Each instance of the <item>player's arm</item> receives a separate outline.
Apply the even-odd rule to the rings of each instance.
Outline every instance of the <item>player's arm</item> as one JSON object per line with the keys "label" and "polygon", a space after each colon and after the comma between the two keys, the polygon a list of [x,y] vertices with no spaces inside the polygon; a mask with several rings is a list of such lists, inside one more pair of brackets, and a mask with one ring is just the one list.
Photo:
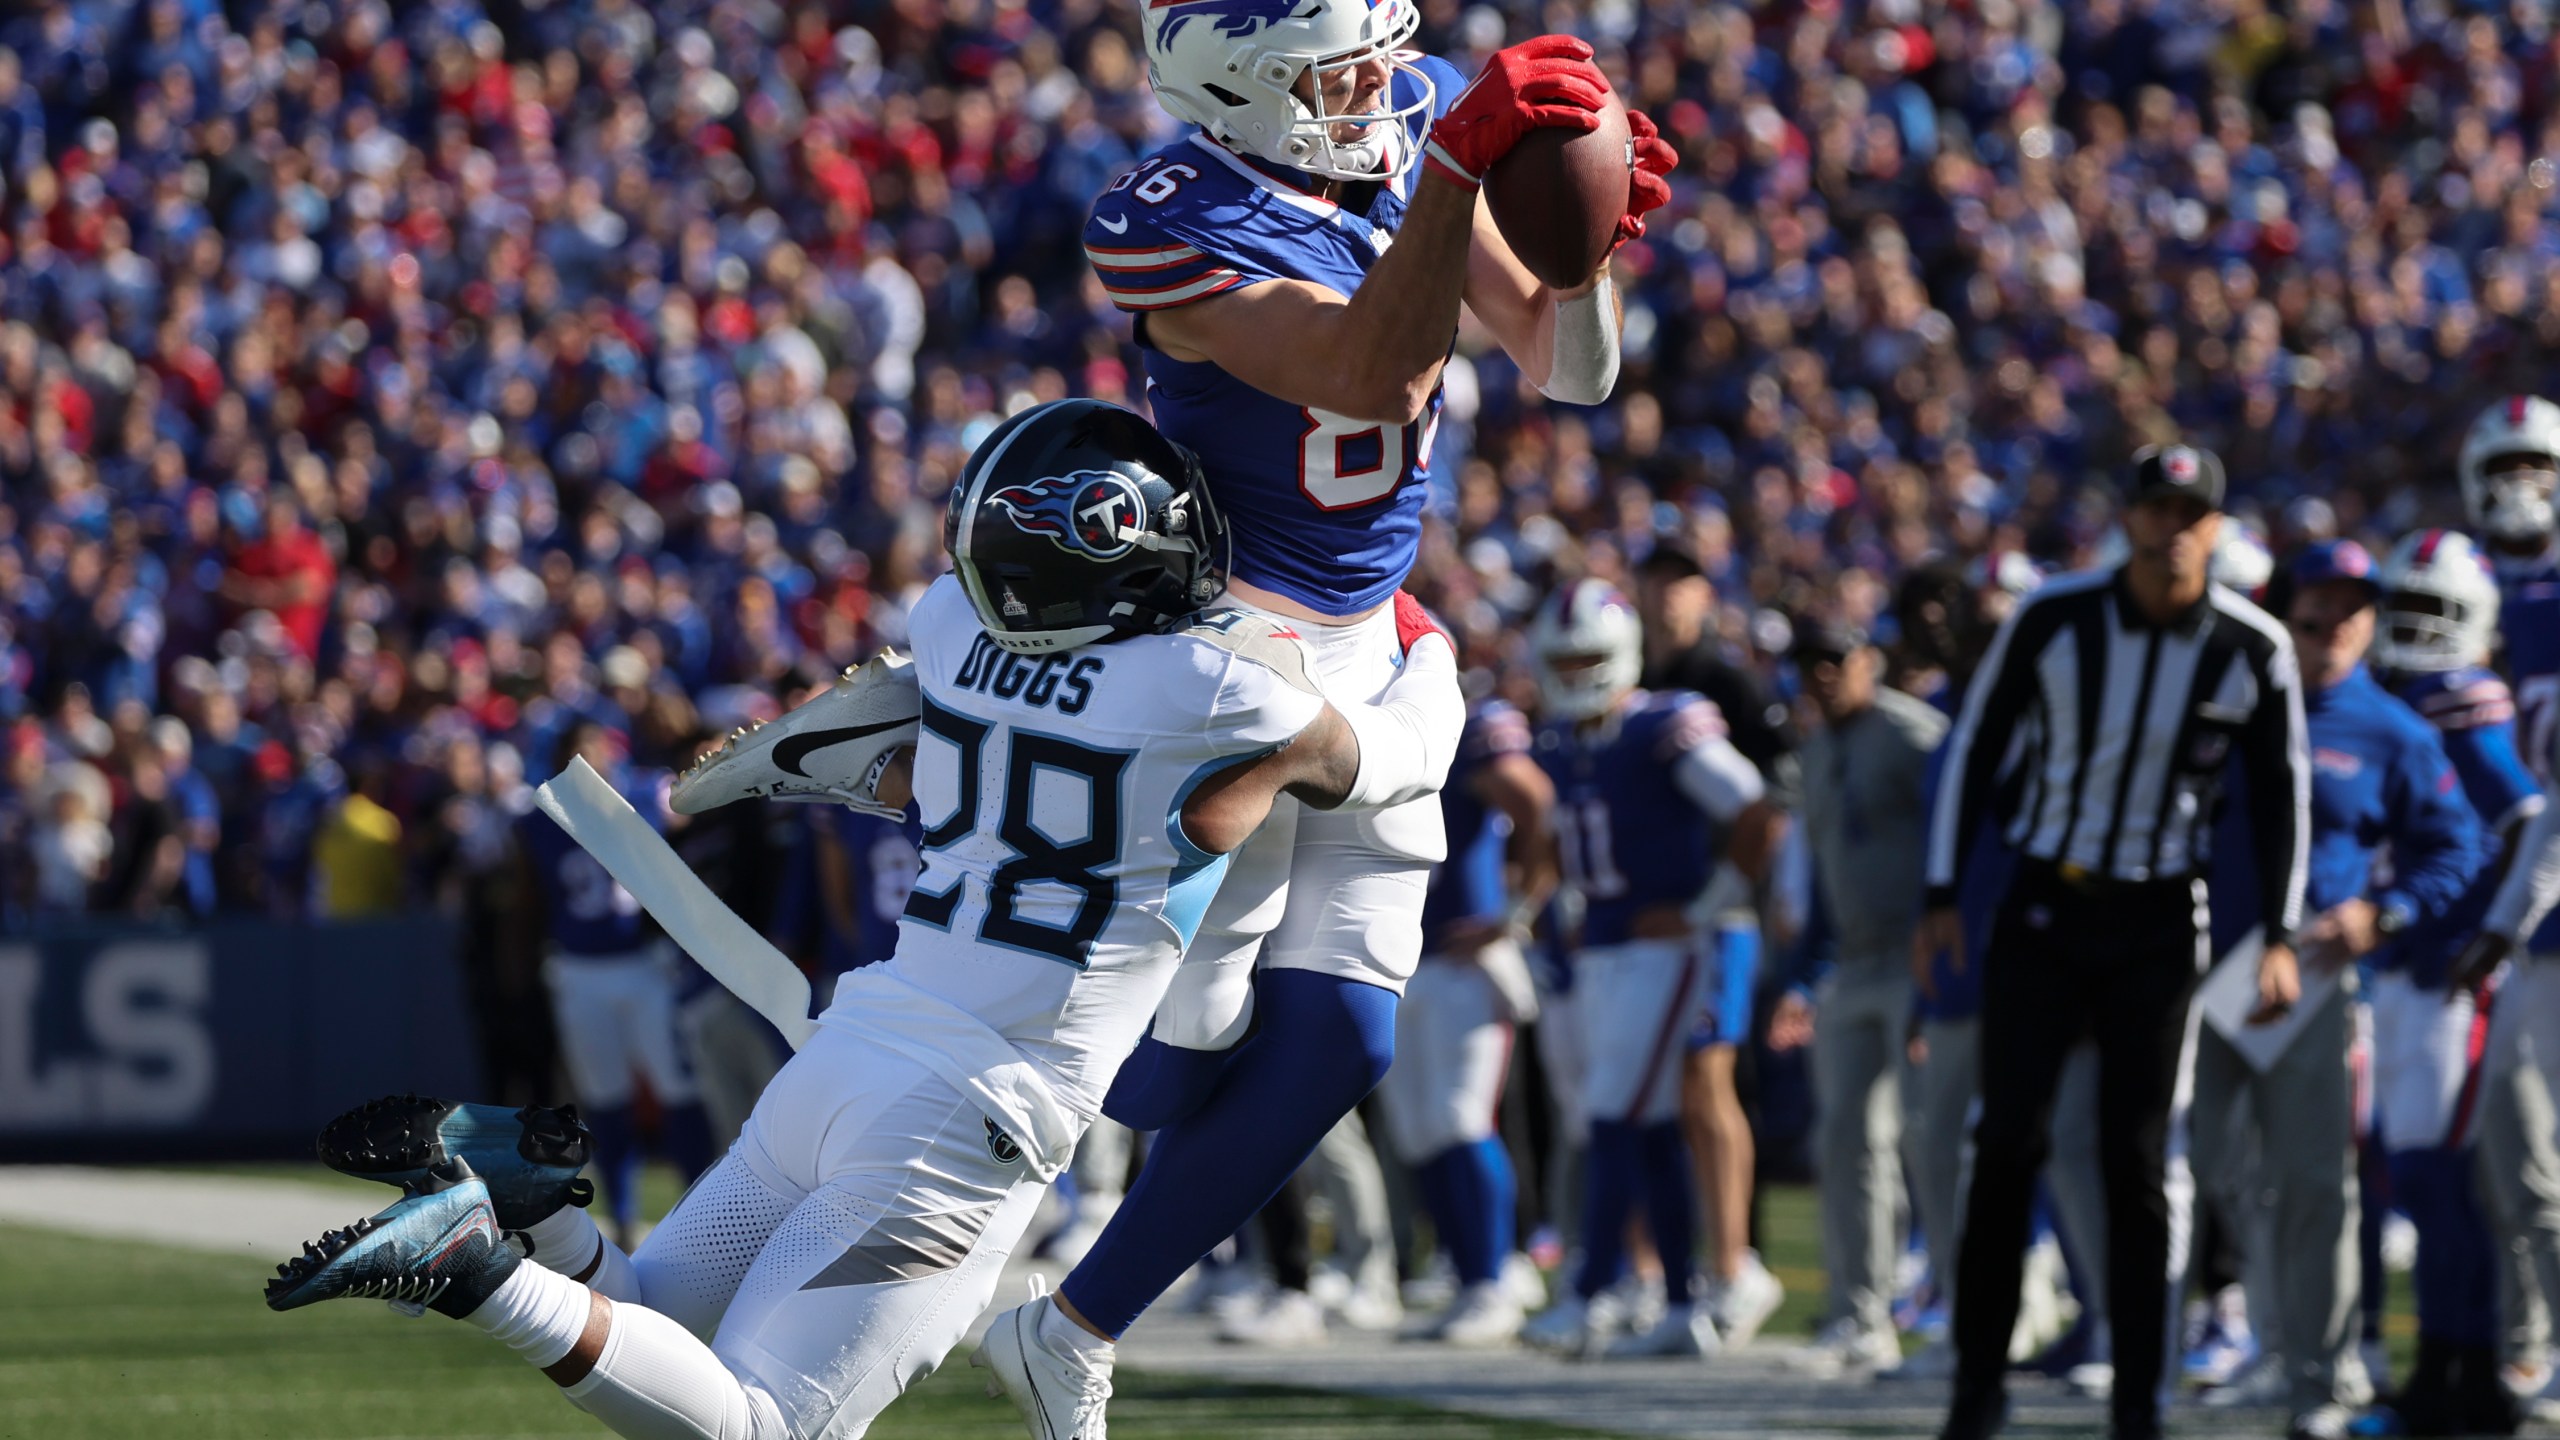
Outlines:
{"label": "player's arm", "polygon": [[1721,732],[1683,750],[1672,765],[1672,778],[1682,793],[1725,829],[1725,846],[1720,860],[1756,889],[1766,883],[1785,833],[1786,815],[1767,794],[1765,782],[1757,769]]}
{"label": "player's arm", "polygon": [[[1611,280],[1609,258],[1581,284],[1561,290],[1543,285],[1517,258],[1493,222],[1489,207],[1479,206],[1466,276],[1465,304],[1545,396],[1572,404],[1598,404],[1611,394],[1619,367],[1624,310]],[[1618,221],[1618,245],[1645,233],[1645,214],[1669,201],[1668,175],[1678,157],[1647,116],[1632,110],[1628,114],[1634,162],[1625,212]]]}
{"label": "player's arm", "polygon": [[1322,810],[1340,808],[1355,790],[1360,762],[1360,745],[1341,713],[1327,703],[1300,733],[1276,749],[1258,757],[1238,761],[1202,780],[1185,800],[1181,820],[1184,835],[1197,847],[1214,855],[1235,851],[1263,823],[1277,799],[1286,794]]}
{"label": "player's arm", "polygon": [[1478,205],[1466,264],[1464,303],[1544,395],[1570,403],[1595,404],[1609,397],[1618,371],[1623,308],[1608,278],[1607,264],[1580,286],[1559,291],[1540,283],[1512,251],[1491,217],[1490,206]]}
{"label": "player's arm", "polygon": [[1538,127],[1590,132],[1608,90],[1585,44],[1567,37],[1543,36],[1500,52],[1432,128],[1428,152],[1396,239],[1349,296],[1304,280],[1270,279],[1148,314],[1147,341],[1177,360],[1212,362],[1242,382],[1285,401],[1374,423],[1411,424],[1425,413],[1457,325],[1475,235],[1481,177],[1523,137]]}
{"label": "player's arm", "polygon": [[1561,863],[1553,828],[1555,793],[1552,778],[1527,752],[1514,752],[1495,757],[1478,769],[1469,782],[1477,798],[1507,819],[1510,829],[1505,845],[1506,881],[1514,915],[1533,918],[1545,906],[1561,878]]}

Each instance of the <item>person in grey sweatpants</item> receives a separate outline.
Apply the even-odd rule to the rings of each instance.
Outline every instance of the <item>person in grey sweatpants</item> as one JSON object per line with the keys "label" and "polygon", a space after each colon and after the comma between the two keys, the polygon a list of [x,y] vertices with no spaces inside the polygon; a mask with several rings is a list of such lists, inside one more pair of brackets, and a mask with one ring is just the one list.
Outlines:
{"label": "person in grey sweatpants", "polygon": [[2506,1332],[2505,1359],[2515,1388],[2552,1393],[2547,1353],[2557,1330],[2552,1311],[2560,1305],[2560,1144],[2554,1144],[2560,1117],[2533,1042],[2549,1043],[2526,1022],[2544,1019],[2560,1006],[2560,965],[2539,958],[2512,962],[2492,1022],[2480,1097],[2477,1195],[2502,1252],[2500,1310]]}
{"label": "person in grey sweatpants", "polygon": [[1800,634],[1794,659],[1823,722],[1800,751],[1806,833],[1825,910],[1836,939],[1836,960],[1808,996],[1793,991],[1781,1007],[1798,1026],[1811,1009],[1824,1250],[1830,1289],[1827,1317],[1814,1342],[1796,1357],[1801,1368],[1824,1373],[1891,1368],[1901,1358],[1890,1313],[1902,1186],[1900,1089],[1913,992],[1908,956],[1921,895],[1930,762],[1949,721],[1927,703],[1881,685],[1882,657],[1861,632],[1838,625],[1815,625]]}

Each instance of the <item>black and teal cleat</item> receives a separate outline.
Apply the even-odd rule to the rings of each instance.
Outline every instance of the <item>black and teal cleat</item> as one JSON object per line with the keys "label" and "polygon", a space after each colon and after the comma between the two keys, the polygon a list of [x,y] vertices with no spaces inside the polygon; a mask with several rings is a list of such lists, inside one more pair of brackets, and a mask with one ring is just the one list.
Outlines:
{"label": "black and teal cleat", "polygon": [[264,1289],[268,1307],[282,1312],[329,1299],[368,1298],[412,1303],[458,1319],[475,1311],[521,1262],[502,1237],[485,1186],[465,1162],[453,1159],[424,1175],[408,1194],[384,1211],[305,1244],[302,1254],[281,1264]]}
{"label": "black and teal cleat", "polygon": [[506,1231],[522,1230],[569,1204],[585,1206],[594,1198],[593,1183],[579,1176],[593,1153],[592,1135],[573,1107],[528,1106],[517,1110],[404,1095],[374,1100],[338,1116],[322,1128],[315,1148],[321,1162],[341,1173],[400,1186],[413,1185],[435,1167],[455,1158],[464,1161],[487,1187],[498,1225]]}

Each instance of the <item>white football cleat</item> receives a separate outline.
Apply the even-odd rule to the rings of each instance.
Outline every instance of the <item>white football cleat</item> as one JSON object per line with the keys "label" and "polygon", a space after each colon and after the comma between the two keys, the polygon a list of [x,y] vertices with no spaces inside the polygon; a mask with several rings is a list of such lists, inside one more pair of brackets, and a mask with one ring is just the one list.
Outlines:
{"label": "white football cleat", "polygon": [[1782,1304],[1785,1292],[1782,1283],[1765,1267],[1756,1251],[1746,1251],[1740,1271],[1733,1277],[1717,1286],[1711,1303],[1712,1314],[1725,1343],[1738,1346],[1749,1342]]}
{"label": "white football cleat", "polygon": [[1325,1344],[1328,1337],[1324,1310],[1315,1298],[1303,1290],[1276,1289],[1261,1306],[1229,1315],[1217,1327],[1218,1338],[1229,1343],[1276,1349],[1316,1347]]}
{"label": "white football cleat", "polygon": [[1602,1353],[1612,1337],[1626,1328],[1627,1313],[1625,1302],[1607,1290],[1587,1301],[1567,1290],[1554,1305],[1527,1320],[1520,1332],[1520,1339],[1531,1346],[1570,1358],[1592,1358]]}
{"label": "white football cleat", "polygon": [[1043,1281],[1034,1277],[1032,1301],[995,1317],[970,1363],[994,1374],[987,1387],[990,1397],[1009,1396],[1026,1421],[1032,1440],[1106,1440],[1106,1412],[1116,1351],[1108,1346],[1089,1351],[1056,1349],[1043,1340],[1040,1326],[1054,1306]]}
{"label": "white football cleat", "polygon": [[1648,1330],[1622,1337],[1607,1347],[1605,1357],[1611,1359],[1664,1357],[1683,1358],[1702,1358],[1716,1355],[1724,1346],[1713,1317],[1704,1306],[1686,1303],[1668,1304],[1659,1320]]}
{"label": "white football cleat", "polygon": [[1784,1365],[1795,1373],[1824,1378],[1880,1372],[1898,1367],[1902,1360],[1899,1342],[1889,1328],[1879,1331],[1848,1317],[1831,1321],[1807,1344],[1780,1357]]}
{"label": "white football cleat", "polygon": [[682,773],[671,788],[669,804],[679,814],[693,815],[748,798],[834,802],[895,819],[904,814],[878,801],[875,787],[891,753],[915,743],[919,730],[920,692],[911,657],[886,649],[860,667],[849,669],[829,690],[768,723],[738,731]]}
{"label": "white football cleat", "polygon": [[1517,1342],[1525,1320],[1525,1313],[1501,1280],[1473,1284],[1462,1289],[1448,1311],[1434,1324],[1432,1338],[1456,1348],[1479,1349],[1507,1348]]}

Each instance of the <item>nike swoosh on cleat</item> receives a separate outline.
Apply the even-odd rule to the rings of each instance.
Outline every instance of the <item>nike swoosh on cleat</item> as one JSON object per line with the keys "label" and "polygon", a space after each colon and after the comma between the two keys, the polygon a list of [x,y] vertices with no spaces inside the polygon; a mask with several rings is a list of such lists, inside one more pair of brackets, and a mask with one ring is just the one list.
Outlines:
{"label": "nike swoosh on cleat", "polygon": [[1118,218],[1115,224],[1115,219],[1097,216],[1096,221],[1101,227],[1116,235],[1125,234],[1128,227],[1128,222],[1125,217]]}
{"label": "nike swoosh on cleat", "polygon": [[817,750],[909,724],[909,720],[891,720],[862,726],[808,731],[785,738],[776,744],[774,752],[775,765],[791,774],[811,779],[801,767],[806,757]]}

